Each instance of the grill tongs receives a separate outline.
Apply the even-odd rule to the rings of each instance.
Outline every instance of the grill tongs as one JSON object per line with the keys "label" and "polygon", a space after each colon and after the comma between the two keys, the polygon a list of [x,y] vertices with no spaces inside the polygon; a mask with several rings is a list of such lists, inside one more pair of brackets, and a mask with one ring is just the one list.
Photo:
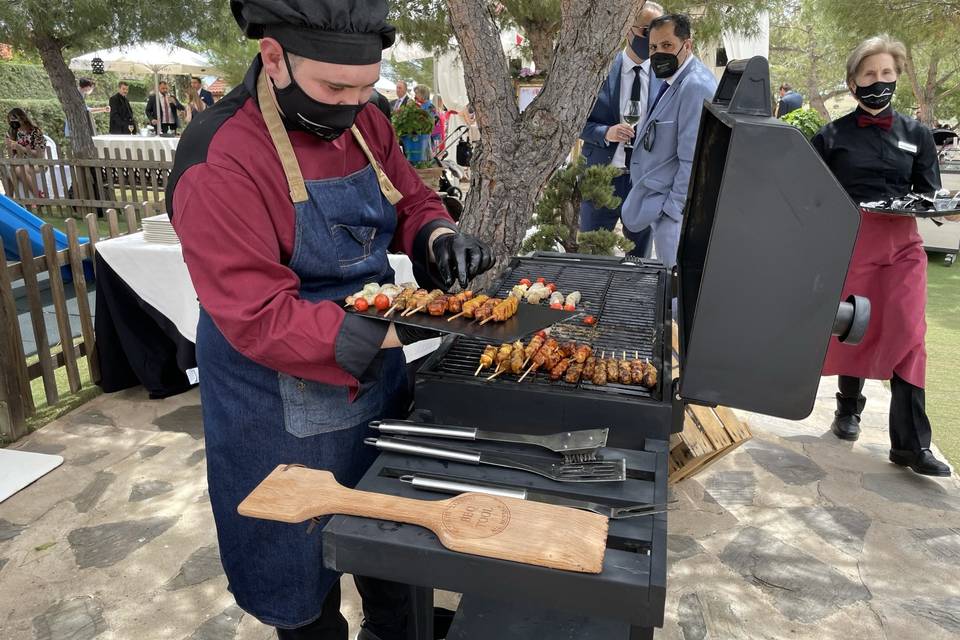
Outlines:
{"label": "grill tongs", "polygon": [[470,427],[430,424],[399,420],[370,421],[369,426],[386,435],[398,435],[419,436],[470,441],[480,440],[511,443],[537,446],[562,455],[565,462],[581,462],[596,460],[596,451],[606,445],[609,428],[569,431],[546,435],[536,435],[488,431]]}
{"label": "grill tongs", "polygon": [[554,462],[533,456],[513,453],[509,454],[494,453],[467,448],[450,448],[432,444],[420,444],[404,439],[385,437],[375,438],[371,437],[364,440],[365,444],[373,446],[382,451],[413,455],[477,465],[481,464],[527,471],[559,482],[611,482],[624,481],[626,477],[626,459],[599,460],[580,462]]}

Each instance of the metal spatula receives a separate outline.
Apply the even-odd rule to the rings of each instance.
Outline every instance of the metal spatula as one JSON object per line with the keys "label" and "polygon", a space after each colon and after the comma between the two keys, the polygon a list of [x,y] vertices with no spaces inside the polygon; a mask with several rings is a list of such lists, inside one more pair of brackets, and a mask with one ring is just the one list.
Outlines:
{"label": "metal spatula", "polygon": [[540,458],[518,454],[502,454],[483,452],[466,448],[459,449],[449,448],[431,444],[427,445],[395,438],[383,437],[379,438],[366,438],[364,442],[383,451],[387,451],[466,463],[476,465],[481,464],[528,471],[561,482],[607,482],[624,481],[626,477],[626,459],[599,460],[573,463],[547,461]]}
{"label": "metal spatula", "polygon": [[383,420],[369,423],[370,427],[385,435],[403,435],[422,436],[473,441],[479,440],[531,445],[540,447],[561,454],[566,462],[582,462],[596,459],[596,450],[605,446],[609,429],[597,429],[562,432],[548,435],[534,435],[488,431],[475,428],[449,425],[438,425],[396,420]]}

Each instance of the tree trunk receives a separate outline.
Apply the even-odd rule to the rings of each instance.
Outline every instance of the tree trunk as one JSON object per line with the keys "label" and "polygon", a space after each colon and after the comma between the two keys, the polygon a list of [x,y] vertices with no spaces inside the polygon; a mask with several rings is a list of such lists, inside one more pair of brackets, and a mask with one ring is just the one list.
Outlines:
{"label": "tree trunk", "polygon": [[[536,202],[546,182],[568,154],[581,131],[612,58],[624,36],[637,5],[616,0],[562,0],[562,23],[548,77],[540,95],[520,114],[490,4],[483,0],[447,0],[450,20],[461,50],[468,94],[476,110],[481,139],[461,228],[489,242],[501,263],[518,251],[531,220]],[[491,273],[481,284],[492,279]]]}
{"label": "tree trunk", "polygon": [[35,33],[34,41],[42,61],[43,66],[57,95],[65,114],[71,133],[71,146],[74,157],[96,157],[95,149],[92,139],[93,132],[87,107],[77,87],[77,80],[63,58],[62,45],[51,36],[41,33]]}
{"label": "tree trunk", "polygon": [[547,71],[553,59],[557,25],[537,22],[524,22],[521,26],[525,35],[530,41],[532,56],[537,71],[541,73]]}
{"label": "tree trunk", "polygon": [[906,67],[905,71],[917,102],[917,106],[920,111],[920,121],[927,126],[932,126],[934,119],[934,115],[931,111],[935,105],[929,98],[924,84],[921,84],[917,68],[914,61],[912,49],[907,47]]}

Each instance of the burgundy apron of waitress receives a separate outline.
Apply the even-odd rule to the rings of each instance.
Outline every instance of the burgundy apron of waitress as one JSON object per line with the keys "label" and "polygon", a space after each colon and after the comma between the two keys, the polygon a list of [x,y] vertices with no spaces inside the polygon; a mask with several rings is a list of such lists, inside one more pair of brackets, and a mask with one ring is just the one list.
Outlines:
{"label": "burgundy apron of waitress", "polygon": [[926,327],[925,314],[927,283],[927,259],[914,217],[880,214],[863,211],[860,229],[844,288],[843,297],[853,294],[867,297],[871,304],[871,319],[865,336],[859,345],[848,345],[835,340],[831,341],[823,369],[823,375],[838,375],[883,380],[891,379],[895,374],[915,387],[925,388],[926,351],[924,343]]}

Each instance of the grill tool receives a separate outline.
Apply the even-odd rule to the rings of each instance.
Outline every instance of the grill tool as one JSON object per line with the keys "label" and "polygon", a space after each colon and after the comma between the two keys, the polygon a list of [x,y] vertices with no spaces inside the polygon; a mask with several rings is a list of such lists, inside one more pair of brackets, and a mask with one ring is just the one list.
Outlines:
{"label": "grill tool", "polygon": [[551,462],[540,458],[518,454],[506,454],[492,453],[465,448],[461,449],[449,448],[431,444],[427,445],[395,438],[365,438],[364,443],[380,450],[476,465],[480,464],[522,470],[537,474],[559,482],[618,482],[626,480],[626,459],[599,460],[574,463]]}
{"label": "grill tool", "polygon": [[596,459],[597,450],[605,446],[609,429],[600,429],[569,431],[546,435],[535,435],[489,431],[470,427],[446,425],[435,425],[406,421],[372,421],[369,426],[386,435],[399,435],[422,436],[472,441],[480,440],[530,445],[540,447],[562,455],[565,463],[591,461]]}
{"label": "grill tool", "polygon": [[568,507],[593,512],[611,519],[621,519],[652,515],[667,512],[666,505],[641,504],[623,507],[570,498],[548,493],[535,491],[520,487],[510,487],[506,485],[489,485],[470,480],[452,477],[447,479],[414,474],[400,476],[398,480],[410,484],[417,489],[439,493],[456,495],[463,493],[482,493],[488,495],[511,498]]}

